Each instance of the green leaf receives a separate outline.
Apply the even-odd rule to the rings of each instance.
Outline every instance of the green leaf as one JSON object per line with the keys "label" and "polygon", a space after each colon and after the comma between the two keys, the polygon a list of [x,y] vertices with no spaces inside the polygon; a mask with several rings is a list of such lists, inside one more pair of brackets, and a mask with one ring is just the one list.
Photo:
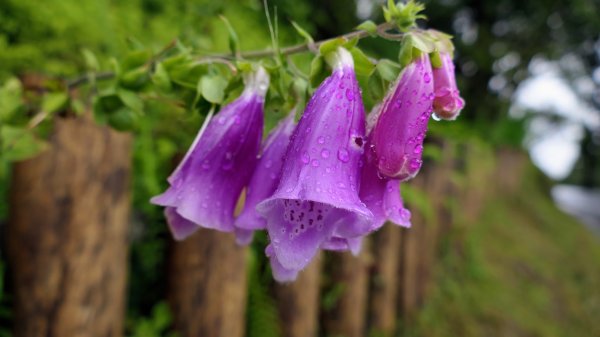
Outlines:
{"label": "green leaf", "polygon": [[18,79],[14,78],[9,78],[0,89],[0,122],[7,121],[11,119],[19,109],[23,107],[22,94],[22,87],[21,83]]}
{"label": "green leaf", "polygon": [[293,21],[291,21],[291,22],[293,26],[300,35],[305,39],[307,43],[311,44],[314,43],[314,40],[310,34],[295,22]]}
{"label": "green leaf", "polygon": [[151,79],[156,88],[164,92],[169,92],[172,88],[171,81],[168,73],[162,63],[157,63],[154,72],[151,77]]}
{"label": "green leaf", "polygon": [[375,102],[377,102],[381,101],[385,93],[385,83],[378,72],[373,72],[373,73],[369,78],[368,83],[368,87],[369,93]]}
{"label": "green leaf", "polygon": [[147,64],[147,63],[152,57],[152,52],[145,50],[135,50],[137,51],[132,51],[126,54],[121,63],[121,68],[123,72],[126,72],[133,69],[141,67]]}
{"label": "green leaf", "polygon": [[319,55],[314,58],[311,62],[309,77],[311,87],[315,88],[327,77],[327,73],[323,56]]}
{"label": "green leaf", "polygon": [[225,95],[225,88],[227,87],[228,81],[224,77],[216,75],[208,75],[201,78],[198,84],[198,92],[205,99],[209,102],[215,104],[219,104],[222,102]]}
{"label": "green leaf", "polygon": [[140,67],[126,72],[120,77],[119,82],[123,87],[136,90],[141,88],[148,82],[149,78],[148,70],[144,67]]}
{"label": "green leaf", "polygon": [[119,89],[117,93],[118,96],[125,106],[131,109],[136,112],[140,113],[143,112],[143,102],[141,98],[134,92],[123,89]]}
{"label": "green leaf", "polygon": [[129,131],[134,129],[137,125],[139,119],[139,115],[131,109],[126,107],[124,107],[114,112],[109,115],[107,120],[109,125],[115,129],[121,131]]}
{"label": "green leaf", "polygon": [[94,72],[97,72],[100,68],[99,62],[98,61],[94,53],[89,50],[89,49],[86,48],[81,51],[84,58],[85,63],[88,70],[90,70]]}
{"label": "green leaf", "polygon": [[413,46],[421,51],[425,53],[430,53],[434,51],[435,49],[435,45],[431,37],[426,34],[423,34],[415,32],[411,32],[408,36],[412,41]]}
{"label": "green leaf", "polygon": [[355,28],[358,30],[362,30],[367,32],[372,36],[376,36],[377,34],[377,26],[373,21],[369,20],[367,20]]}
{"label": "green leaf", "polygon": [[333,52],[337,50],[337,48],[342,46],[347,42],[345,38],[337,37],[339,38],[332,39],[325,42],[320,45],[319,50],[320,55],[325,55],[329,53]]}
{"label": "green leaf", "polygon": [[350,50],[352,56],[354,61],[355,71],[358,75],[370,76],[375,69],[375,65],[360,49],[355,47]]}
{"label": "green leaf", "polygon": [[230,50],[233,55],[237,54],[239,50],[239,37],[226,17],[221,15],[220,18],[224,23],[228,31],[229,37],[229,44]]}
{"label": "green leaf", "polygon": [[399,53],[398,59],[401,66],[403,67],[407,65],[412,62],[413,58],[413,49],[414,49],[412,37],[410,35],[406,35],[402,40],[402,44]]}
{"label": "green leaf", "polygon": [[47,113],[50,114],[60,111],[64,109],[68,106],[69,100],[69,95],[65,92],[59,92],[57,93],[48,93],[44,95],[41,105],[42,110]]}
{"label": "green leaf", "polygon": [[382,79],[386,81],[391,82],[396,80],[402,68],[400,65],[387,59],[383,59],[378,62],[376,68]]}
{"label": "green leaf", "polygon": [[32,131],[27,129],[5,125],[0,127],[0,133],[1,155],[4,160],[13,161],[23,160],[34,156],[46,147],[46,143],[36,138]]}

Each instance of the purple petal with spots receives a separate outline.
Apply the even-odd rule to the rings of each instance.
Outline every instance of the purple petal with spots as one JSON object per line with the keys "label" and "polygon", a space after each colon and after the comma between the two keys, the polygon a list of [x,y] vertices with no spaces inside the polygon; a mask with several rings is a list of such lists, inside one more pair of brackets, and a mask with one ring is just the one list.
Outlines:
{"label": "purple petal with spots", "polygon": [[455,77],[455,67],[452,61],[452,56],[448,53],[440,53],[440,57],[442,62],[441,67],[433,67],[434,90],[435,96],[433,103],[433,108],[435,113],[439,118],[447,120],[455,120],[464,106],[464,100],[460,97],[460,93],[457,88]]}
{"label": "purple petal with spots", "polygon": [[365,129],[365,118],[361,95],[354,71],[352,57],[345,49],[340,49],[337,54],[337,58],[332,75],[326,79],[316,91],[309,102],[292,136],[287,150],[280,183],[273,196],[257,205],[257,211],[265,217],[273,251],[273,258],[286,269],[301,270],[307,265],[324,243],[335,237],[343,239],[358,237],[368,232],[373,216],[358,197],[359,179],[359,164],[363,151],[363,141]]}
{"label": "purple petal with spots", "polygon": [[235,222],[236,228],[251,230],[266,229],[266,221],[255,209],[257,204],[262,201],[271,196],[276,189],[281,176],[281,171],[283,164],[283,158],[295,125],[294,121],[295,111],[292,111],[289,115],[279,123],[277,127],[273,129],[263,145],[263,152],[260,158],[247,188],[245,204],[243,209]]}
{"label": "purple petal with spots", "polygon": [[405,67],[401,73],[397,82],[382,104],[378,117],[372,132],[372,148],[379,172],[384,176],[402,181],[408,180],[415,176],[421,168],[422,162],[423,143],[427,129],[427,125],[432,112],[433,88],[432,71],[428,55],[424,54]]}
{"label": "purple petal with spots", "polygon": [[162,194],[152,198],[151,203],[173,208],[182,217],[202,227],[228,232],[234,231],[233,212],[241,191],[250,179],[255,166],[262,136],[264,96],[268,85],[268,76],[263,69],[259,70],[247,79],[245,89],[241,96],[221,109],[218,115],[208,122],[206,129],[201,132],[178,167],[169,178],[170,187]]}

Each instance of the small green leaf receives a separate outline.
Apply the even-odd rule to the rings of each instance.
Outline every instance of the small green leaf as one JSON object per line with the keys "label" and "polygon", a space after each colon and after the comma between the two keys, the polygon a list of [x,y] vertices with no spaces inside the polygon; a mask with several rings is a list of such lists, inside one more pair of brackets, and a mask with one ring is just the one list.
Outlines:
{"label": "small green leaf", "polygon": [[410,35],[408,35],[403,38],[398,58],[400,65],[403,67],[407,65],[412,62],[413,52],[412,52],[414,48],[413,43],[413,41]]}
{"label": "small green leaf", "polygon": [[432,67],[437,68],[443,67],[442,66],[442,61],[440,55],[441,54],[437,51],[432,52],[434,53],[429,54],[430,59]]}
{"label": "small green leaf", "polygon": [[360,75],[369,76],[371,75],[375,68],[375,64],[358,48],[355,47],[350,50],[350,52],[354,60],[355,70],[356,74]]}
{"label": "small green leaf", "polygon": [[147,83],[149,79],[149,75],[146,67],[140,67],[126,72],[120,77],[119,82],[123,87],[136,90],[141,88]]}
{"label": "small green leaf", "polygon": [[202,96],[205,99],[209,102],[215,104],[219,104],[222,102],[225,95],[225,88],[227,87],[228,81],[224,77],[216,75],[208,75],[201,78],[198,84],[198,91]]}
{"label": "small green leaf", "polygon": [[321,82],[327,77],[327,73],[323,56],[318,55],[311,62],[309,78],[311,87],[315,88],[318,87]]}
{"label": "small green leaf", "polygon": [[295,22],[293,21],[291,21],[291,22],[293,26],[300,35],[305,39],[307,43],[311,44],[314,43],[314,40],[310,34]]}
{"label": "small green leaf", "polygon": [[156,88],[164,92],[169,92],[172,88],[171,81],[168,73],[162,63],[157,63],[154,72],[151,76],[151,79]]}
{"label": "small green leaf", "polygon": [[140,113],[143,112],[143,102],[135,92],[129,91],[124,89],[120,89],[117,93],[118,96],[125,106],[131,109],[136,112]]}
{"label": "small green leaf", "polygon": [[89,50],[89,49],[86,48],[81,51],[84,58],[84,59],[87,69],[93,72],[97,72],[100,68],[100,66],[98,61],[94,53]]}
{"label": "small green leaf", "polygon": [[121,63],[121,68],[124,73],[130,70],[144,66],[152,57],[152,52],[145,50],[135,50],[137,51],[132,51],[126,54]]}
{"label": "small green leaf", "polygon": [[378,72],[373,72],[368,81],[368,87],[369,93],[375,102],[378,102],[382,100],[385,93],[385,83]]}
{"label": "small green leaf", "polygon": [[41,105],[42,110],[47,113],[50,114],[60,111],[67,107],[69,101],[69,97],[67,93],[63,92],[59,92],[57,93],[48,93],[44,95]]}
{"label": "small green leaf", "polygon": [[395,81],[398,76],[402,68],[400,65],[387,59],[382,59],[377,64],[376,68],[380,75],[383,80],[390,82]]}
{"label": "small green leaf", "polygon": [[139,119],[139,115],[134,111],[126,107],[122,107],[124,108],[119,109],[108,116],[108,124],[115,129],[121,131],[129,131],[134,129],[137,125]]}
{"label": "small green leaf", "polygon": [[9,78],[0,89],[0,122],[10,120],[15,114],[19,109],[23,107],[22,94],[22,87],[21,83],[18,79],[14,78]]}
{"label": "small green leaf", "polygon": [[0,143],[2,146],[0,149],[1,156],[4,160],[13,161],[23,160],[34,156],[46,147],[46,143],[36,138],[32,131],[27,129],[5,125],[0,127]]}
{"label": "small green leaf", "polygon": [[377,26],[373,21],[369,20],[367,20],[355,28],[358,30],[362,30],[367,32],[372,36],[376,36],[377,34]]}
{"label": "small green leaf", "polygon": [[338,37],[339,38],[332,39],[325,42],[320,45],[319,50],[320,55],[325,55],[331,52],[332,52],[336,51],[338,47],[342,46],[347,42],[344,38]]}
{"label": "small green leaf", "polygon": [[430,53],[434,51],[435,49],[435,45],[431,37],[426,34],[422,34],[415,32],[413,32],[409,35],[412,40],[413,46],[421,51],[425,53]]}
{"label": "small green leaf", "polygon": [[221,15],[220,18],[224,23],[228,31],[229,37],[229,44],[230,50],[233,55],[237,54],[239,50],[239,38],[233,27],[226,17]]}

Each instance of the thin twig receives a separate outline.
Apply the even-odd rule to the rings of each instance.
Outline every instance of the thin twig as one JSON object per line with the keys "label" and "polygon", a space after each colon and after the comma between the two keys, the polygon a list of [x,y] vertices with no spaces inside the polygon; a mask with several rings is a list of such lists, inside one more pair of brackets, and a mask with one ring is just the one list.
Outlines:
{"label": "thin twig", "polygon": [[[355,38],[360,39],[370,36],[372,34],[363,30],[358,30],[350,33],[312,43],[304,43],[280,49],[279,54],[286,56],[309,51],[316,52],[322,44],[341,38],[346,40],[350,40]],[[275,56],[277,53],[276,49],[271,49],[242,52],[237,57],[249,59],[266,57],[271,56]],[[214,54],[205,56],[199,59],[198,62],[205,62],[201,60],[212,61],[223,63],[236,58],[229,54]],[[401,37],[401,34],[389,34],[385,32],[395,27],[392,23],[383,23],[377,26],[377,33],[381,36],[395,39]],[[89,75],[82,75],[67,82],[68,89],[72,89],[76,87],[87,83],[90,79]],[[115,73],[111,72],[96,73],[95,80],[105,80],[115,78]],[[165,52],[173,47],[176,44],[172,41],[159,55],[163,55]],[[152,59],[157,60],[156,57]]]}

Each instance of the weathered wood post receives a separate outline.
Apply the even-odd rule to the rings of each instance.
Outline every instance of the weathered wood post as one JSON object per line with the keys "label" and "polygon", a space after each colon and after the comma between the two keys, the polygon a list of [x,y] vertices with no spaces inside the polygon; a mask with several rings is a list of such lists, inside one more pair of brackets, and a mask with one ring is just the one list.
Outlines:
{"label": "weathered wood post", "polygon": [[9,222],[5,232],[8,258],[14,291],[14,337],[35,337],[39,336],[58,337],[122,336],[125,311],[125,297],[130,206],[131,136],[95,124],[89,117],[56,119],[53,132],[49,140],[49,149],[34,158],[14,164],[11,182]]}
{"label": "weathered wood post", "polygon": [[168,291],[167,298],[173,312],[175,329],[181,337],[196,337],[200,336],[221,337],[243,337],[245,330],[245,317],[247,294],[247,248],[237,245],[233,234],[204,229],[200,230],[181,242],[173,242],[169,259]]}
{"label": "weathered wood post", "polygon": [[398,278],[401,248],[400,244],[402,228],[388,222],[381,230],[373,235],[373,256],[374,258],[371,279],[369,311],[369,319],[370,331],[377,336],[393,336],[396,328],[396,323],[398,319],[397,313],[398,293]]}
{"label": "weathered wood post", "polygon": [[369,281],[369,270],[370,258],[369,254],[368,240],[364,240],[362,250],[358,256],[354,256],[349,252],[336,252],[330,253],[329,260],[327,264],[331,279],[331,287],[341,287],[341,292],[338,297],[334,306],[328,310],[324,312],[324,326],[327,336],[361,337],[366,335],[366,325]]}
{"label": "weathered wood post", "polygon": [[319,295],[321,268],[321,255],[319,254],[313,260],[309,266],[300,273],[296,281],[285,284],[279,284],[275,286],[275,293],[283,335],[285,337],[298,337],[317,336],[318,328],[318,320],[320,304],[319,301],[320,297]]}

